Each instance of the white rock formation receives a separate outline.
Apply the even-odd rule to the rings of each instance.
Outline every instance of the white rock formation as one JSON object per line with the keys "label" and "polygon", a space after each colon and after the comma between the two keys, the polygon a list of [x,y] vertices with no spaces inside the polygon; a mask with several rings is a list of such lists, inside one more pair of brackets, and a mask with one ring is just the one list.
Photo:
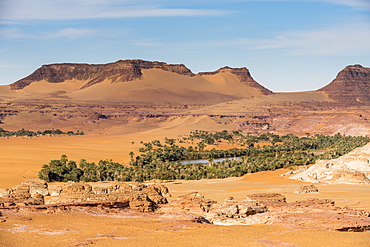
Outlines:
{"label": "white rock formation", "polygon": [[316,162],[316,164],[303,171],[298,172],[289,178],[306,182],[317,183],[333,183],[356,184],[370,184],[370,143],[362,147],[358,148],[347,154],[336,159],[330,160],[320,160]]}

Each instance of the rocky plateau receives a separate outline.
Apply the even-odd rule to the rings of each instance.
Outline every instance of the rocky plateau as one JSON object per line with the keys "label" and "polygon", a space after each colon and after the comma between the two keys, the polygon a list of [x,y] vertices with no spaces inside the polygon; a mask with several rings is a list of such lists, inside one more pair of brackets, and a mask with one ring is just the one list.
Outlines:
{"label": "rocky plateau", "polygon": [[287,175],[294,174],[289,178],[312,183],[349,184],[370,184],[370,145],[368,144],[363,147],[355,149],[351,152],[336,159],[328,160],[319,160],[313,165],[307,168],[301,168],[293,172],[289,172]]}

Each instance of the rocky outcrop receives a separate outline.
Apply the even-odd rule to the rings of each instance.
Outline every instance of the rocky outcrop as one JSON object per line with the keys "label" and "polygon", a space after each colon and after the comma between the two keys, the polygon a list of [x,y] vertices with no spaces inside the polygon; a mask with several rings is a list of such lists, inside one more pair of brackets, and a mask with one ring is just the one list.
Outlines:
{"label": "rocky outcrop", "polygon": [[270,202],[286,202],[286,197],[278,193],[259,193],[255,194],[247,195],[247,199],[252,200],[250,201],[255,201],[263,203]]}
{"label": "rocky outcrop", "polygon": [[321,160],[317,161],[314,165],[304,170],[300,170],[294,173],[290,178],[306,182],[317,183],[333,183],[356,184],[370,184],[370,144],[368,144],[363,147],[358,148],[347,154],[340,157],[336,159],[330,160]]}
{"label": "rocky outcrop", "polygon": [[[204,196],[197,192],[193,192],[179,197],[177,199],[165,205],[161,205],[159,212],[166,213],[183,213],[200,216],[199,217],[200,224],[206,222],[217,224],[237,224],[237,222],[245,222],[247,217],[267,211],[267,207],[259,202],[248,199],[239,202],[232,197],[225,199],[223,203],[220,204],[213,200],[204,198]],[[250,224],[254,224],[251,221]]]}
{"label": "rocky outcrop", "polygon": [[300,229],[342,231],[364,231],[370,229],[370,221],[369,212],[362,210],[353,209],[346,207],[342,208],[335,206],[335,202],[331,200],[313,198],[302,201],[287,203],[284,195],[273,193],[264,193],[248,195],[244,201],[237,201],[232,197],[225,199],[223,203],[218,203],[203,196],[197,192],[193,192],[180,197],[179,195],[178,199],[162,206],[158,212],[167,213],[185,213],[198,216],[194,222],[205,223],[211,223],[217,225],[240,225],[263,224],[278,224],[293,229]]}
{"label": "rocky outcrop", "polygon": [[294,192],[297,193],[306,194],[315,193],[319,193],[318,188],[317,190],[316,186],[312,185],[304,185],[306,186],[302,186],[296,191]]}
{"label": "rocky outcrop", "polygon": [[[267,207],[266,206],[248,198],[246,200],[240,201],[235,200],[233,197],[226,198],[222,204],[213,204],[209,212],[204,216],[208,221],[214,224],[220,224],[225,225],[238,223],[242,222],[246,222],[246,218],[252,215],[263,213],[267,211]],[[253,224],[252,221],[248,223]]]}
{"label": "rocky outcrop", "polygon": [[160,211],[160,212],[167,213],[187,213],[195,215],[202,215],[209,212],[212,206],[213,205],[217,203],[216,201],[210,199],[206,199],[203,195],[197,192],[192,192],[185,195],[181,196],[178,197],[178,199],[166,205],[162,205]]}
{"label": "rocky outcrop", "polygon": [[243,83],[244,83],[249,86],[256,88],[264,95],[268,95],[274,93],[261,85],[254,80],[249,71],[246,67],[238,68],[233,68],[226,66],[222,68],[221,68],[216,71],[212,72],[202,72],[198,74],[202,76],[205,75],[214,75],[220,73],[229,72],[237,76],[238,79]]}
{"label": "rocky outcrop", "polygon": [[181,75],[193,76],[194,74],[182,64],[168,64],[161,62],[155,62],[140,60],[120,60],[116,62],[105,64],[84,64],[68,63],[44,65],[40,68],[30,75],[10,85],[12,90],[18,90],[23,88],[36,81],[46,80],[51,83],[59,83],[68,80],[82,80],[88,82],[82,87],[85,88],[104,81],[105,80],[109,80],[112,82],[123,82],[130,81],[141,78],[143,69],[150,69],[155,68],[180,74]]}
{"label": "rocky outcrop", "polygon": [[312,198],[304,201],[299,201],[288,203],[277,202],[269,207],[268,211],[264,215],[265,224],[280,224],[286,227],[294,229],[330,230],[334,230],[343,231],[343,229],[358,229],[358,231],[370,228],[370,221],[369,212],[347,208],[348,207],[341,208],[336,206],[333,200]]}
{"label": "rocky outcrop", "polygon": [[[267,201],[263,203],[249,199],[252,197],[247,195],[247,200],[240,202],[230,199],[225,200],[224,204],[217,204],[213,205],[209,213],[203,217],[212,223],[218,225],[239,225],[262,224],[278,224],[293,229],[297,229],[351,231],[365,231],[370,229],[370,221],[369,212],[353,209],[346,207],[342,208],[335,206],[335,202],[331,200],[313,198],[302,201],[298,201],[289,203],[286,202],[279,196],[271,194],[268,196],[255,196]],[[245,211],[237,209],[244,208],[249,209]]]}
{"label": "rocky outcrop", "polygon": [[120,182],[116,182],[107,187],[93,187],[86,183],[81,182],[77,183],[69,182],[58,188],[59,192],[55,193],[55,188],[53,192],[59,196],[53,196],[46,198],[46,204],[70,203],[100,201],[98,202],[111,201],[119,201],[123,202],[128,201],[130,208],[136,209],[143,212],[151,212],[158,208],[157,204],[167,203],[167,199],[163,196],[169,196],[168,189],[164,186],[160,184],[153,184],[147,185],[140,183],[133,183],[129,184]]}
{"label": "rocky outcrop", "polygon": [[42,180],[38,179],[30,179],[25,181],[21,184],[17,186],[10,189],[2,189],[0,196],[0,207],[4,207],[18,205],[24,206],[31,205],[39,205],[44,204],[44,196],[49,194],[48,190],[48,186],[46,182]]}
{"label": "rocky outcrop", "polygon": [[5,190],[3,197],[0,197],[0,207],[40,205],[40,207],[33,207],[36,209],[44,209],[43,205],[55,205],[46,208],[55,208],[79,206],[83,206],[110,205],[116,207],[129,207],[144,212],[153,212],[158,208],[158,204],[163,204],[168,202],[165,196],[169,196],[168,188],[160,184],[153,184],[147,185],[140,183],[133,183],[129,184],[120,182],[115,182],[111,185],[107,187],[94,187],[89,184],[82,182],[70,182],[60,185],[49,186],[44,180],[28,180],[16,187],[9,190]]}
{"label": "rocky outcrop", "polygon": [[328,85],[318,90],[327,93],[331,99],[342,103],[349,106],[354,105],[361,105],[370,103],[370,68],[366,68],[360,65],[351,65],[353,66],[348,66],[338,73],[337,77]]}

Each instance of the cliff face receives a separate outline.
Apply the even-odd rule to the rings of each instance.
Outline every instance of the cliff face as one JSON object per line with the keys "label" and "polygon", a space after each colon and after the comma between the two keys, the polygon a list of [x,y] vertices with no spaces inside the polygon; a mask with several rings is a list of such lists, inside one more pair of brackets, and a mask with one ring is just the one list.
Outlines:
{"label": "cliff face", "polygon": [[58,64],[44,65],[40,68],[30,75],[10,85],[12,90],[17,90],[22,89],[35,81],[46,80],[51,83],[57,83],[69,80],[85,80],[89,81],[81,88],[85,88],[101,82],[107,79],[113,82],[120,82],[131,81],[140,78],[142,75],[142,69],[147,69],[156,68],[180,74],[180,75],[195,76],[192,72],[182,64],[168,64],[161,62],[155,62],[140,60],[121,60],[113,63],[93,65],[91,64],[76,64],[70,63]]}
{"label": "cliff face", "polygon": [[[182,64],[167,64],[163,62],[156,62],[140,60],[121,60],[113,63],[92,65],[94,64],[76,64],[70,63],[43,65],[43,66],[30,75],[10,85],[12,90],[20,90],[34,82],[37,81],[45,80],[51,83],[59,83],[68,80],[80,80],[87,81],[85,85],[83,85],[81,89],[89,87],[93,85],[107,80],[113,83],[118,82],[125,82],[142,78],[142,69],[150,69],[154,68],[175,73],[186,76],[196,76],[190,70]],[[199,73],[200,76],[207,75],[211,75],[226,72],[236,75],[240,82],[254,88],[257,88],[262,94],[267,95],[272,94],[272,92],[259,84],[252,78],[248,69],[244,67],[242,68],[235,68],[225,67],[213,72],[209,72]]]}
{"label": "cliff face", "polygon": [[360,65],[351,65],[353,66],[348,66],[338,73],[337,77],[328,85],[318,90],[318,91],[322,91],[328,94],[330,98],[336,101],[343,103],[347,105],[355,105],[370,104],[370,68],[366,68]]}
{"label": "cliff face", "polygon": [[261,85],[254,80],[249,71],[246,67],[238,68],[233,68],[226,66],[222,68],[221,68],[216,71],[212,72],[202,72],[198,74],[202,76],[205,75],[212,75],[225,72],[229,72],[237,76],[239,80],[243,83],[247,84],[249,86],[256,88],[260,90],[262,94],[267,95],[274,93]]}

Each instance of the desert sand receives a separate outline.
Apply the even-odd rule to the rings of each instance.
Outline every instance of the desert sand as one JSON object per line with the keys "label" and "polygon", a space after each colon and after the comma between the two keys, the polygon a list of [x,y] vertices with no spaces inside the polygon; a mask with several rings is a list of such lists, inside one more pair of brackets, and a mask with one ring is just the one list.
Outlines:
{"label": "desert sand", "polygon": [[[370,232],[333,232],[313,230],[289,229],[279,225],[219,226],[194,223],[175,215],[164,215],[129,213],[125,215],[101,215],[95,212],[76,212],[72,213],[64,212],[53,214],[22,212],[15,213],[10,211],[2,213],[8,218],[6,222],[0,223],[0,246],[143,246],[147,245],[154,246],[344,246],[369,246],[370,238]],[[46,163],[51,159],[57,159],[62,154],[67,154],[70,159],[78,160],[82,158],[92,161],[97,161],[101,159],[112,159],[119,162],[128,162],[129,158],[128,154],[131,150],[136,151],[139,147],[140,140],[146,141],[164,138],[162,136],[175,137],[188,128],[165,128],[160,130],[143,132],[138,134],[115,136],[111,135],[94,135],[63,137],[9,138],[0,139],[1,145],[0,188],[8,188],[14,186],[26,179],[35,177],[42,164]],[[288,170],[282,170],[249,174],[239,178],[233,178],[195,181],[171,181],[165,182],[172,195],[168,200],[175,200],[178,196],[189,192],[198,191],[208,198],[214,199],[221,202],[230,195],[239,200],[243,200],[247,194],[270,192],[280,193],[286,196],[288,202],[303,200],[314,197],[332,199],[341,207],[347,206],[360,209],[370,210],[370,198],[367,193],[370,189],[370,185],[332,185],[320,184],[316,185],[321,194],[297,194],[293,192],[303,184],[309,184],[279,176]]]}

